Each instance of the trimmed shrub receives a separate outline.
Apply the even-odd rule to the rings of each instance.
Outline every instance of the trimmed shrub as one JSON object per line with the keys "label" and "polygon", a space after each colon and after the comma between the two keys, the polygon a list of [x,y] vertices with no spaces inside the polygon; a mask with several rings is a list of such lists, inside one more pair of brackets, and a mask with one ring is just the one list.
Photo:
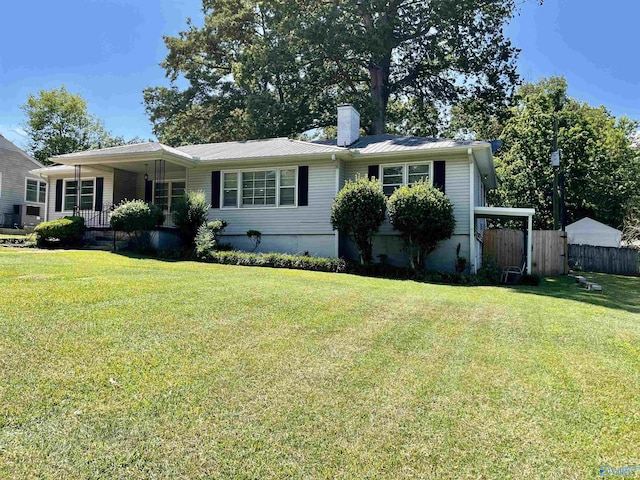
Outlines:
{"label": "trimmed shrub", "polygon": [[206,259],[210,263],[247,266],[257,266],[277,268],[284,268],[338,273],[346,271],[346,263],[343,259],[315,257],[296,255],[273,253],[259,253],[232,251],[220,251],[218,252],[210,252]]}
{"label": "trimmed shrub", "polygon": [[37,245],[42,247],[47,246],[69,246],[76,245],[80,243],[86,230],[84,218],[76,216],[66,216],[64,218],[42,223],[35,227],[36,241]]}
{"label": "trimmed shrub", "polygon": [[219,241],[219,237],[227,226],[227,222],[223,220],[215,220],[206,224],[202,224],[198,229],[194,240],[196,257],[203,260],[207,260],[211,254],[218,250],[221,250],[223,244]]}
{"label": "trimmed shrub", "polygon": [[110,225],[114,230],[126,232],[133,241],[139,246],[141,238],[147,238],[143,233],[147,230],[160,225],[164,222],[164,215],[159,207],[155,205],[150,205],[142,200],[125,201],[113,210],[110,217]]}
{"label": "trimmed shrub", "polygon": [[481,267],[477,270],[477,276],[478,280],[481,284],[496,285],[500,283],[501,276],[502,274],[502,270],[494,257],[486,254],[483,258]]}
{"label": "trimmed shrub", "polygon": [[410,259],[410,267],[415,268],[423,268],[425,259],[428,254],[435,250],[439,242],[452,236],[456,224],[452,205],[448,197],[438,189],[420,180],[411,186],[404,186],[397,189],[388,200],[389,219],[394,228],[399,231],[400,235],[403,240]]}
{"label": "trimmed shrub", "polygon": [[360,252],[361,263],[368,263],[372,261],[373,237],[385,220],[386,210],[386,198],[379,182],[375,180],[357,176],[354,181],[347,180],[344,186],[335,198],[332,206],[331,217],[331,222],[333,229],[354,237],[356,245]]}
{"label": "trimmed shrub", "polygon": [[178,231],[178,235],[183,243],[184,247],[193,247],[195,238],[200,227],[206,222],[210,204],[206,202],[206,197],[203,191],[189,191],[172,206],[172,220]]}

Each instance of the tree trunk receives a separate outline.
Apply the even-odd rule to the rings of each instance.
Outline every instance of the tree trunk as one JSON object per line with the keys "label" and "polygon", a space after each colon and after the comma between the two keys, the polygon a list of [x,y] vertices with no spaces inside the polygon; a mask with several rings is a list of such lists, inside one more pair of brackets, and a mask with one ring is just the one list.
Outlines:
{"label": "tree trunk", "polygon": [[374,114],[372,121],[370,132],[371,135],[380,135],[385,133],[386,111],[389,98],[389,86],[390,64],[391,55],[389,54],[378,64],[372,63],[369,68],[372,101]]}

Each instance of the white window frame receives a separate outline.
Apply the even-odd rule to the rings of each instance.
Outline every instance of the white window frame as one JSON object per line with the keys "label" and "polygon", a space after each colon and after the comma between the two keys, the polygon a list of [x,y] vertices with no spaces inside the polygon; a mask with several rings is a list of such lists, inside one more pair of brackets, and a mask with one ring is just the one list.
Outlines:
{"label": "white window frame", "polygon": [[184,190],[186,195],[187,189],[187,184],[186,179],[169,179],[167,180],[158,181],[154,180],[153,182],[152,189],[152,204],[156,206],[156,185],[160,183],[167,184],[168,187],[167,192],[167,208],[168,208],[167,212],[170,213],[172,212],[172,183],[184,182]]}
{"label": "white window frame", "polygon": [[[292,209],[298,207],[299,171],[299,166],[284,166],[280,167],[271,167],[244,169],[228,170],[221,171],[220,186],[220,209],[237,209],[250,210],[254,209],[258,210],[273,209]],[[242,206],[242,174],[252,172],[261,172],[264,171],[276,171],[276,205],[258,205]],[[294,170],[295,175],[294,186],[294,205],[280,205],[280,179],[282,170]],[[236,206],[224,206],[224,174],[237,174],[237,186],[236,193],[237,197]]]}
{"label": "white window frame", "polygon": [[379,180],[382,187],[384,190],[384,168],[389,167],[402,167],[402,184],[396,188],[409,185],[408,181],[409,175],[409,166],[418,165],[429,165],[429,184],[433,187],[433,182],[434,170],[433,166],[435,161],[428,160],[430,161],[425,161],[405,162],[401,163],[379,164],[380,173],[379,171],[380,178]]}
{"label": "white window frame", "polygon": [[[31,178],[26,177],[25,180],[25,193],[24,195],[25,203],[32,204],[37,204],[42,205],[46,204],[46,200],[48,193],[48,183],[41,179]],[[27,187],[28,181],[33,181],[37,182],[36,195],[38,200],[34,202],[27,199]],[[39,201],[40,191],[41,185],[45,185],[45,200],[42,202]]]}
{"label": "white window frame", "polygon": [[[81,188],[81,182],[84,181],[89,181],[89,180],[93,181],[92,209],[89,209],[95,211],[96,187],[96,177],[85,177],[80,179],[80,185],[76,188]],[[74,178],[70,178],[68,179],[64,179],[63,184],[63,195],[62,201],[63,205],[62,208],[64,213],[70,213],[74,211],[65,209],[66,205],[66,186],[68,182],[74,182],[77,180]]]}

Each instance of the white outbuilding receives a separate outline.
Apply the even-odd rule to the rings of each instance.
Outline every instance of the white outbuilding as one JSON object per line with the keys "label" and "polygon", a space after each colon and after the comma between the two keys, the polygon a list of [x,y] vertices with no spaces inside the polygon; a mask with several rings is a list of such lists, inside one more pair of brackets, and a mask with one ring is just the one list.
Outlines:
{"label": "white outbuilding", "polygon": [[610,247],[620,247],[621,243],[621,238],[622,232],[607,225],[587,217],[566,226],[567,238],[567,243],[574,244]]}

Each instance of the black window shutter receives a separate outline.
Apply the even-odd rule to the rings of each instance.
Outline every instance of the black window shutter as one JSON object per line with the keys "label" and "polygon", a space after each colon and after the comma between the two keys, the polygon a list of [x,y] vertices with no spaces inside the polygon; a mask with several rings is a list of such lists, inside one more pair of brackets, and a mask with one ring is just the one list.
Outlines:
{"label": "black window shutter", "polygon": [[95,211],[102,211],[103,207],[103,197],[104,181],[104,177],[97,177],[95,186],[96,190],[95,207]]}
{"label": "black window shutter", "polygon": [[298,206],[308,206],[308,188],[309,182],[308,178],[309,168],[308,166],[298,166]]}
{"label": "black window shutter", "polygon": [[62,211],[63,189],[63,181],[62,179],[58,179],[57,181],[56,179],[56,189],[55,206],[55,210],[56,212],[60,212]]}
{"label": "black window shutter", "polygon": [[379,165],[371,165],[369,166],[368,167],[368,177],[370,178],[374,178],[378,179],[380,178],[379,173]]}
{"label": "black window shutter", "polygon": [[153,187],[153,181],[149,180],[145,180],[145,190],[144,197],[145,195],[144,201],[147,203],[151,203],[152,201]]}
{"label": "black window shutter", "polygon": [[211,202],[212,208],[220,208],[220,202],[221,180],[221,171],[212,171],[212,198]]}
{"label": "black window shutter", "polygon": [[434,161],[434,172],[433,185],[444,193],[445,193],[445,172],[446,170],[445,165],[446,161]]}

